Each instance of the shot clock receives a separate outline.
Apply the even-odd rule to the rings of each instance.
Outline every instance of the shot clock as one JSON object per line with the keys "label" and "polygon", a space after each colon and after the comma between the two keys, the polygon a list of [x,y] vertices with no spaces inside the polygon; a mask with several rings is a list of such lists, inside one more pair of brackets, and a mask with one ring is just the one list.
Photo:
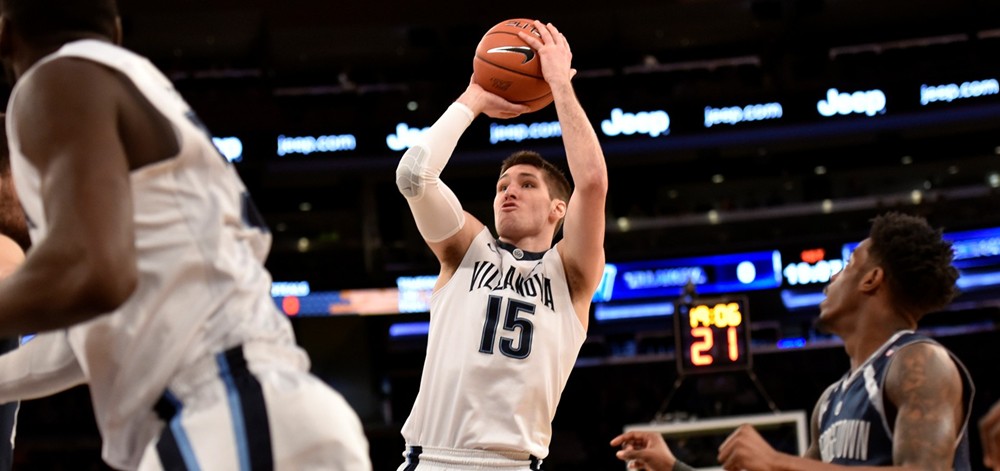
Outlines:
{"label": "shot clock", "polygon": [[750,369],[751,365],[748,304],[746,298],[741,296],[726,296],[715,298],[695,298],[677,304],[674,317],[678,371],[681,375]]}

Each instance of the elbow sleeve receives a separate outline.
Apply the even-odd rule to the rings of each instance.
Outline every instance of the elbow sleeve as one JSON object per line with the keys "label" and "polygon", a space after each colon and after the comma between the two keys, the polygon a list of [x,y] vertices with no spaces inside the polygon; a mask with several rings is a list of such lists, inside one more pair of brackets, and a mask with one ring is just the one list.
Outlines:
{"label": "elbow sleeve", "polygon": [[429,242],[440,242],[457,233],[464,226],[465,214],[455,194],[441,181],[439,176],[427,170],[425,164],[428,153],[424,146],[414,146],[405,153],[396,171],[396,182],[399,190],[407,200],[419,231],[424,239]]}
{"label": "elbow sleeve", "polygon": [[440,179],[440,175],[451,156],[457,142],[474,117],[472,112],[463,105],[456,103],[449,107],[445,113],[428,131],[420,143],[412,147],[405,152],[396,169],[396,184],[401,194],[406,198],[418,228],[423,238],[429,242],[440,242],[457,233],[464,226],[465,214],[456,196]]}

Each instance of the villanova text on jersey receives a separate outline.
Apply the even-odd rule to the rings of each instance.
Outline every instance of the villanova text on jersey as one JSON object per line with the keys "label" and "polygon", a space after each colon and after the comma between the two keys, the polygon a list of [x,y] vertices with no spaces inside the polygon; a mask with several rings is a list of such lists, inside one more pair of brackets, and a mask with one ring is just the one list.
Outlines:
{"label": "villanova text on jersey", "polygon": [[477,289],[485,289],[491,291],[512,290],[520,296],[530,298],[536,298],[550,309],[555,311],[551,282],[549,278],[537,273],[524,277],[519,273],[515,266],[508,267],[505,273],[495,263],[488,261],[477,261],[474,265],[470,281],[469,290],[471,292]]}

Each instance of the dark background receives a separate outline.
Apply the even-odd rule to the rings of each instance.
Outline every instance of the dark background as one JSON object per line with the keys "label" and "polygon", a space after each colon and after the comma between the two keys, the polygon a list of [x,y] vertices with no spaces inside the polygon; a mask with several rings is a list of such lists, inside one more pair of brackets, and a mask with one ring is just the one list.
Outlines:
{"label": "dark background", "polygon": [[[126,46],[147,56],[171,78],[215,135],[241,137],[245,153],[237,167],[276,236],[268,265],[277,281],[308,280],[314,290],[390,287],[398,276],[432,274],[438,270],[393,182],[397,154],[381,144],[398,123],[428,127],[468,83],[473,52],[482,33],[504,18],[531,16],[555,23],[570,41],[577,70],[576,90],[596,127],[617,106],[627,111],[670,110],[670,136],[603,138],[610,177],[606,250],[609,263],[767,249],[797,250],[863,239],[872,216],[891,208],[923,216],[948,231],[1000,226],[1000,194],[992,178],[1000,169],[1000,95],[919,106],[915,90],[924,85],[1000,77],[1000,1],[907,0],[627,0],[605,3],[550,1],[530,5],[463,2],[368,2],[190,0],[169,2],[120,0]],[[658,412],[709,417],[766,412],[767,404],[746,373],[688,377],[676,391],[670,320],[594,325],[566,389],[555,420],[548,470],[621,469],[607,442],[627,424],[651,421]],[[396,469],[404,443],[398,434],[418,388],[425,339],[391,340],[386,333],[392,322],[427,319],[425,314],[293,319],[300,341],[313,358],[314,371],[346,395],[365,422],[376,470]],[[812,312],[786,313],[771,293],[757,293],[750,300],[756,324],[754,372],[778,409],[810,411],[820,392],[849,368],[843,349],[811,329]],[[16,451],[19,469],[103,469],[86,390],[79,388],[22,406]],[[964,295],[949,309],[926,319],[931,332],[967,364],[978,387],[973,419],[1000,397],[994,351],[999,293]],[[493,185],[500,160],[513,149],[533,148],[558,162],[563,158],[557,140],[494,146],[487,144],[488,120],[480,119],[463,139],[444,176],[468,210],[489,224]],[[846,91],[880,88],[891,98],[885,115],[819,118],[814,103],[831,87]],[[359,149],[341,154],[276,157],[275,136],[339,134],[356,133]],[[783,119],[705,129],[700,122],[702,108],[774,102],[784,105]],[[778,350],[773,343],[786,334],[816,339],[802,349]],[[516,122],[554,121],[552,106]]]}

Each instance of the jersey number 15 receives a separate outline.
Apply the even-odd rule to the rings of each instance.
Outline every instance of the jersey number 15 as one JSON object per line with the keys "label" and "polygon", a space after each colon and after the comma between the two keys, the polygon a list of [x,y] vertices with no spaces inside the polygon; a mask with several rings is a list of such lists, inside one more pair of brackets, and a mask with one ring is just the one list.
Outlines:
{"label": "jersey number 15", "polygon": [[[522,313],[534,315],[536,305],[518,300],[508,300],[506,312],[503,323],[503,330],[510,332],[518,331],[517,340],[502,335],[499,341],[499,350],[505,356],[516,359],[526,359],[530,353],[533,329],[533,325],[530,320],[519,316]],[[490,296],[488,302],[485,323],[483,329],[479,353],[493,354],[502,305],[504,298],[499,296]]]}

